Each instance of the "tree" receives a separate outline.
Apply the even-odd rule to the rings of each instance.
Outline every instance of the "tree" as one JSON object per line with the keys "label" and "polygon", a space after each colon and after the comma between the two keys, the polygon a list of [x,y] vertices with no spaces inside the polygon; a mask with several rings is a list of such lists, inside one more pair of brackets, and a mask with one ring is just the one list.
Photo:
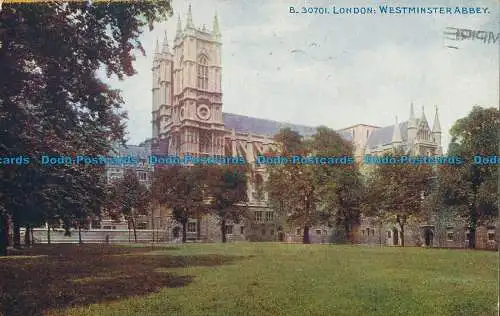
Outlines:
{"label": "tree", "polygon": [[154,199],[158,204],[167,206],[172,209],[172,215],[182,226],[182,242],[186,242],[187,238],[187,226],[189,218],[196,218],[201,219],[202,215],[208,213],[209,207],[205,197],[206,187],[206,178],[207,174],[206,169],[200,166],[193,166],[189,167],[185,166],[175,165],[156,170],[152,189]]}
{"label": "tree", "polygon": [[[115,75],[120,79],[134,74],[133,61],[135,48],[144,51],[138,39],[143,27],[164,19],[171,14],[170,1],[152,3],[138,3],[126,6],[115,4],[89,6],[83,3],[47,3],[39,5],[15,4],[4,5],[0,19],[0,74],[0,85],[2,89],[0,100],[0,150],[4,156],[17,157],[24,155],[36,161],[42,153],[55,156],[84,156],[107,155],[113,141],[123,139],[123,120],[127,117],[119,111],[123,102],[119,92],[105,85],[97,76],[98,69],[106,68],[108,76]],[[70,172],[65,176],[58,170],[48,168],[44,171],[38,164],[0,168],[0,202],[6,215],[14,221],[15,241],[19,245],[19,228],[33,210],[27,203],[27,191],[43,201],[45,214],[50,216],[47,220],[58,217],[70,225],[73,219],[82,219],[81,209],[87,211],[95,206],[93,200],[100,198],[90,195],[102,190],[102,186],[96,186],[93,175],[85,175],[85,170]],[[44,174],[37,184],[37,188],[45,188],[42,195],[31,191],[32,173]],[[5,238],[0,238],[0,249],[5,248]],[[5,234],[6,227],[2,225],[0,235]],[[46,196],[56,197],[52,203]],[[94,190],[87,191],[77,191],[83,188]],[[59,214],[50,211],[55,208]],[[47,193],[48,186],[52,192]]]}
{"label": "tree", "polygon": [[352,240],[351,233],[353,225],[359,224],[360,218],[360,206],[363,195],[363,185],[358,166],[354,161],[347,161],[347,157],[352,159],[354,149],[351,143],[342,138],[338,133],[326,127],[319,127],[316,134],[313,137],[310,145],[315,156],[324,157],[337,157],[346,160],[339,165],[323,164],[316,164],[313,168],[318,189],[318,195],[323,209],[327,212],[327,216],[335,221],[335,225],[343,227],[345,241]]}
{"label": "tree", "polygon": [[486,221],[498,216],[498,189],[497,166],[493,164],[479,164],[474,161],[474,156],[490,157],[498,155],[498,146],[500,139],[498,132],[500,128],[500,111],[495,108],[488,108],[474,107],[467,117],[457,120],[450,131],[452,137],[448,152],[448,156],[456,156],[464,158],[464,163],[457,166],[440,166],[439,171],[439,184],[441,188],[441,201],[448,206],[453,206],[468,223],[469,235],[469,248],[476,248],[476,233],[477,227]]}
{"label": "tree", "polygon": [[219,218],[222,238],[222,242],[226,243],[226,225],[228,221],[239,222],[245,215],[246,207],[245,203],[248,202],[247,189],[248,180],[247,177],[248,167],[245,165],[212,165],[208,167],[207,186],[207,193],[206,195],[209,199],[210,207]]}
{"label": "tree", "polygon": [[[270,205],[279,215],[287,218],[289,222],[302,227],[304,232],[303,239],[303,243],[310,243],[309,236],[309,229],[317,219],[316,204],[316,196],[314,196],[313,174],[310,166],[290,163],[271,164],[267,166],[268,177],[266,184],[266,189],[268,193]],[[300,134],[288,128],[283,128],[274,138],[278,145],[278,150],[271,150],[265,155],[270,158],[283,157],[290,159],[293,155],[301,156],[306,154],[307,150],[306,146]]]}
{"label": "tree", "polygon": [[129,224],[129,230],[131,226],[134,234],[134,241],[137,242],[136,219],[138,215],[146,215],[150,201],[150,195],[146,186],[140,183],[134,170],[130,169],[126,169],[123,178],[115,184],[116,192],[114,195],[116,199],[114,203],[119,213],[123,215]]}
{"label": "tree", "polygon": [[[329,223],[333,218],[336,225],[341,225],[345,228],[347,240],[352,224],[359,222],[359,203],[361,196],[361,184],[357,167],[353,164],[348,164],[347,158],[352,156],[352,146],[334,131],[325,127],[319,127],[316,134],[309,140],[303,140],[299,134],[289,129],[283,129],[275,137],[276,142],[281,145],[278,151],[268,153],[269,156],[293,157],[298,156],[305,159],[309,156],[311,162],[304,162],[294,163],[293,161],[283,164],[269,165],[268,170],[268,177],[267,188],[271,205],[282,215],[287,217],[291,222],[304,228],[303,243],[310,243],[309,231],[312,226],[318,223]],[[332,161],[324,160],[330,157],[338,157],[337,165]]]}
{"label": "tree", "polygon": [[[367,193],[363,207],[366,215],[375,215],[385,221],[391,222],[398,225],[401,231],[401,245],[405,245],[404,233],[407,223],[412,219],[420,219],[424,211],[423,206],[423,198],[430,193],[432,189],[430,185],[434,176],[432,169],[429,165],[390,164],[381,164],[376,166],[371,178],[368,181],[368,188]],[[396,152],[393,158],[399,159],[400,152]]]}

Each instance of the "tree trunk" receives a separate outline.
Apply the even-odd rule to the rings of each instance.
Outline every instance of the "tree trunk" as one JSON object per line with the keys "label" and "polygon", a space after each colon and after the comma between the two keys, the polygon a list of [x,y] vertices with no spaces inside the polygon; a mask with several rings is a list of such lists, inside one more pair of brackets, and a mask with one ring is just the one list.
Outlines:
{"label": "tree trunk", "polygon": [[197,223],[197,237],[198,241],[201,240],[201,218],[198,218]]}
{"label": "tree trunk", "polygon": [[11,245],[12,242],[10,234],[10,224],[11,226],[10,217],[6,214],[3,215],[4,221],[4,227],[3,225],[5,235],[6,245],[7,247]]}
{"label": "tree trunk", "polygon": [[469,229],[469,245],[468,245],[470,249],[475,249],[476,247],[476,231],[477,223],[473,223]]}
{"label": "tree trunk", "polygon": [[380,245],[383,245],[382,238],[382,225],[379,221],[378,225],[379,231],[379,241]]}
{"label": "tree trunk", "polygon": [[134,242],[137,243],[137,235],[136,224],[135,219],[136,218],[132,217],[132,225],[134,237]]}
{"label": "tree trunk", "polygon": [[310,227],[306,225],[305,227],[304,225],[303,241],[304,244],[310,244],[309,228]]}
{"label": "tree trunk", "polygon": [[25,226],[25,230],[24,243],[26,247],[27,247],[31,246],[30,231],[30,226],[28,225]]}
{"label": "tree trunk", "polygon": [[31,244],[34,245],[35,243],[34,232],[34,228],[32,227],[30,228]]}
{"label": "tree trunk", "polygon": [[188,219],[182,219],[182,223],[181,221],[182,227],[182,243],[186,243],[187,239],[187,225]]}
{"label": "tree trunk", "polygon": [[155,223],[154,212],[154,208],[152,208],[151,211],[151,223],[152,237],[152,241],[154,244],[155,240],[155,233],[154,235],[155,229]]}
{"label": "tree trunk", "polygon": [[469,236],[469,243],[468,247],[471,249],[475,249],[476,247],[476,232],[478,221],[478,217],[476,204],[477,198],[477,193],[478,189],[474,187],[473,190],[473,199],[470,211],[470,215]]}
{"label": "tree trunk", "polygon": [[222,242],[225,243],[226,243],[227,239],[226,241],[226,221],[224,218],[221,223],[221,228]]}
{"label": "tree trunk", "polygon": [[5,256],[7,255],[8,237],[8,218],[5,214],[0,214],[0,256]]}
{"label": "tree trunk", "polygon": [[405,225],[404,224],[400,224],[401,232],[400,239],[401,237],[401,246],[404,247],[405,245],[405,240],[404,229]]}
{"label": "tree trunk", "polygon": [[350,229],[349,224],[347,220],[345,220],[344,223],[344,240],[345,242],[349,242],[350,240]]}
{"label": "tree trunk", "polygon": [[47,240],[48,244],[51,244],[51,234],[50,229],[51,231],[51,227],[49,223],[47,223]]}
{"label": "tree trunk", "polygon": [[14,248],[19,249],[21,248],[21,243],[20,230],[20,226],[15,218],[13,218],[14,223],[13,232],[13,238]]}
{"label": "tree trunk", "polygon": [[78,223],[78,232],[79,240],[79,244],[83,244],[81,230],[81,225],[82,224]]}

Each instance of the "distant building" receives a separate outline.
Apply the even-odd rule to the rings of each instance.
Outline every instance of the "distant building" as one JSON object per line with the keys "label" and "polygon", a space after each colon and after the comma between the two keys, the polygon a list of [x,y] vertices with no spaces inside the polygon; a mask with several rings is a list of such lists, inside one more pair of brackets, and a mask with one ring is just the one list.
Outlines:
{"label": "distant building", "polygon": [[115,165],[111,164],[106,165],[106,176],[109,183],[122,179],[126,169],[135,171],[139,182],[149,187],[151,185],[153,168],[148,162],[148,158],[151,154],[151,146],[150,141],[146,141],[138,145],[115,145],[110,155],[112,157],[125,157],[130,156],[136,158],[138,163],[131,165],[120,164]]}

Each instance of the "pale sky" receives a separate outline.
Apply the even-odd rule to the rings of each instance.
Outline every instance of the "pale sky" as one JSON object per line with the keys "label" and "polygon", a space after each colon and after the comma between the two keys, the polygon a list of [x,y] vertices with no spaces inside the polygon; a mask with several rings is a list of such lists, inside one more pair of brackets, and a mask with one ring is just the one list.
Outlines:
{"label": "pale sky", "polygon": [[[443,131],[443,146],[446,151],[449,140],[448,131],[455,120],[467,115],[474,105],[499,107],[499,40],[494,45],[476,41],[459,42],[459,49],[447,49],[443,33],[446,27],[454,27],[499,32],[499,0],[481,1],[357,1],[229,0],[173,0],[174,15],[167,22],[156,25],[153,31],[146,30],[141,37],[147,56],[138,53],[135,64],[138,74],[121,82],[109,80],[113,87],[122,89],[125,102],[124,108],[129,112],[128,136],[130,144],[137,144],[151,137],[152,79],[151,69],[156,38],[160,39],[160,46],[167,29],[171,48],[176,29],[177,14],[181,15],[184,28],[188,4],[192,3],[193,19],[196,28],[205,24],[212,30],[213,16],[217,10],[222,37],[222,77],[223,111],[238,114],[310,126],[324,125],[337,129],[360,123],[382,126],[392,125],[397,115],[400,122],[408,119],[410,103],[414,102],[418,118],[424,105],[427,118],[432,127],[435,105],[439,106],[440,120]],[[289,15],[289,5],[322,7],[363,6],[377,7],[382,4],[416,6],[449,6],[488,7],[490,14],[468,15],[385,15],[379,13],[370,15]]]}

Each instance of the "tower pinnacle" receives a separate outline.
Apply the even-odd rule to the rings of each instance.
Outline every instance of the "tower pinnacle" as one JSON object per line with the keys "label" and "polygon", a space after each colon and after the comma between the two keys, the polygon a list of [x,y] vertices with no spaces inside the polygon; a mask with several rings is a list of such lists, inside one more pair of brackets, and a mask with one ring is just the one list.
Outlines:
{"label": "tower pinnacle", "polygon": [[416,122],[414,110],[414,106],[413,102],[411,102],[410,111],[410,116],[408,124],[408,128],[416,128]]}
{"label": "tower pinnacle", "polygon": [[396,115],[394,129],[393,128],[392,142],[394,144],[398,144],[402,142],[401,134],[397,116]]}
{"label": "tower pinnacle", "polygon": [[186,24],[186,28],[194,28],[194,26],[192,18],[192,13],[191,4],[189,4],[187,18]]}
{"label": "tower pinnacle", "polygon": [[170,49],[168,44],[167,31],[165,30],[164,34],[164,38],[162,48],[162,53],[166,54],[169,53],[170,53]]}
{"label": "tower pinnacle", "polygon": [[422,106],[422,111],[421,122],[427,122],[427,120],[425,114],[424,106]]}
{"label": "tower pinnacle", "polygon": [[441,133],[441,128],[438,113],[438,108],[436,104],[435,109],[435,116],[433,124],[432,133]]}
{"label": "tower pinnacle", "polygon": [[157,37],[156,42],[154,54],[154,61],[157,61],[159,57],[159,41]]}
{"label": "tower pinnacle", "polygon": [[216,39],[220,39],[221,35],[220,30],[218,19],[217,13],[216,12],[214,16],[213,27],[213,34]]}
{"label": "tower pinnacle", "polygon": [[178,15],[177,26],[176,35],[176,39],[180,37],[182,33],[182,25],[180,15]]}

